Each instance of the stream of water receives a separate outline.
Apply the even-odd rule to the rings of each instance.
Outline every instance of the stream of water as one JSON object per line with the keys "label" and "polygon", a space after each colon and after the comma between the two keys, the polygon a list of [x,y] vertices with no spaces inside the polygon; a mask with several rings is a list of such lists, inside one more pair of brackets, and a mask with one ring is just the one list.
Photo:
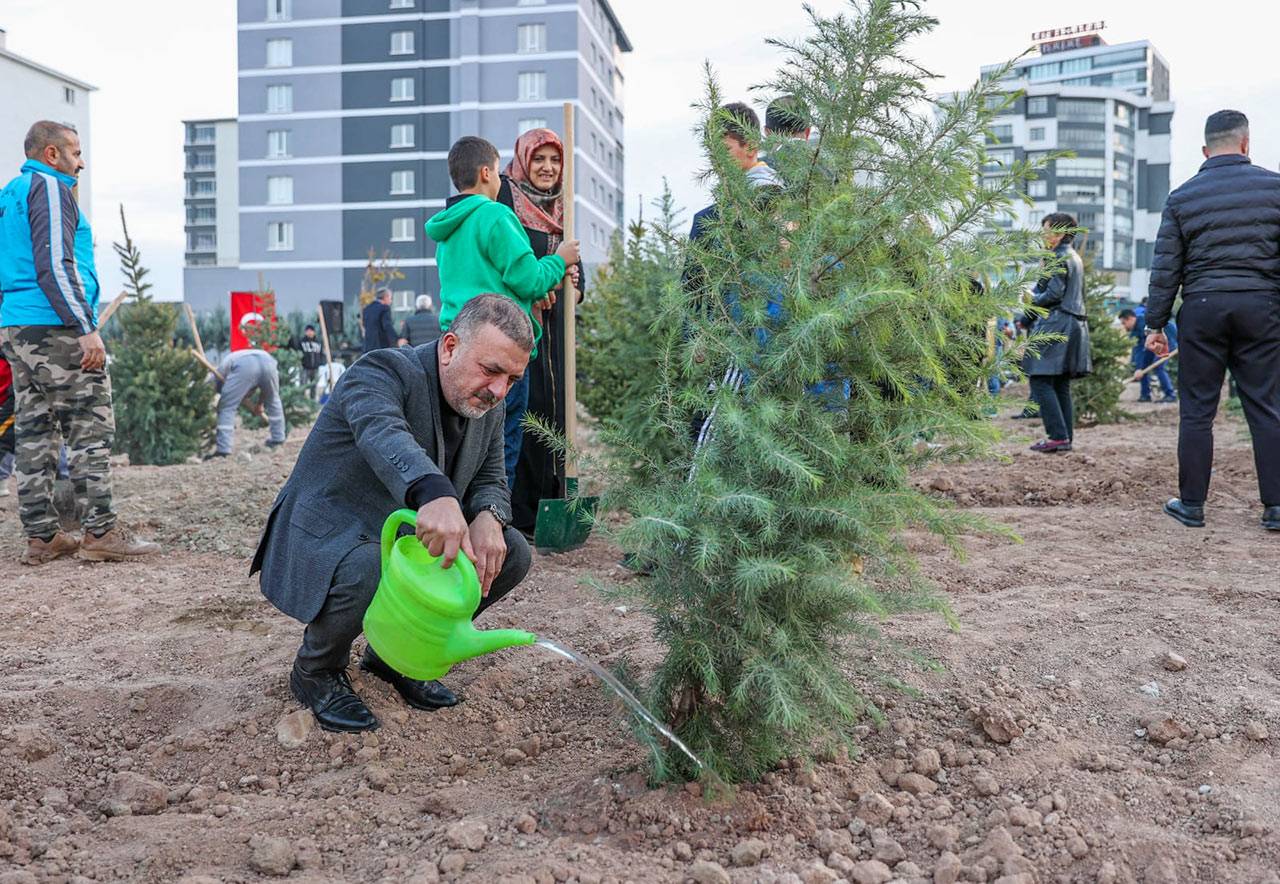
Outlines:
{"label": "stream of water", "polygon": [[654,716],[618,679],[599,664],[549,640],[539,639],[536,644],[555,654],[578,664],[590,671],[616,693],[633,712],[665,737],[686,755],[701,769],[705,767],[704,763],[665,725]]}

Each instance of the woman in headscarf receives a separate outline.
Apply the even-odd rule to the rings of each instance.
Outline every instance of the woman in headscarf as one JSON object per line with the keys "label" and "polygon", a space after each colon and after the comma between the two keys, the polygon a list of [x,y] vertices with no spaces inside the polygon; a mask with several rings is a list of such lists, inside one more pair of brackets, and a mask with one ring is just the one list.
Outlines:
{"label": "woman in headscarf", "polygon": [[[524,133],[517,139],[513,158],[503,172],[498,201],[512,208],[524,227],[536,257],[553,254],[564,238],[563,151],[561,139],[549,129],[539,128]],[[540,303],[543,336],[526,374],[529,412],[563,432],[565,424],[564,367],[564,310],[559,298],[563,291],[557,288]],[[533,534],[540,500],[564,497],[563,463],[538,437],[529,433],[514,442],[520,446],[512,492],[513,525],[524,533]],[[578,300],[582,299],[583,276],[581,263],[569,271],[577,276]]]}

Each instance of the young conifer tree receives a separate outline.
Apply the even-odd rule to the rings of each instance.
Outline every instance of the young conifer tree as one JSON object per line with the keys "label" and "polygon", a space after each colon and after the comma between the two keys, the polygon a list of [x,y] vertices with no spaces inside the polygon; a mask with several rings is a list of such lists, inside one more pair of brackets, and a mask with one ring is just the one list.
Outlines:
{"label": "young conifer tree", "polygon": [[206,371],[185,347],[174,346],[179,316],[175,304],[155,302],[150,295],[151,283],[145,280],[149,270],[142,265],[140,251],[129,235],[122,205],[120,210],[124,243],[113,243],[125,280],[125,289],[133,299],[117,313],[121,329],[120,343],[113,349],[110,367],[116,426],[115,450],[127,453],[132,464],[176,464],[205,449],[212,443],[215,422],[212,385],[206,382]]}
{"label": "young conifer tree", "polygon": [[1115,423],[1131,416],[1120,405],[1120,397],[1133,370],[1130,361],[1132,341],[1122,327],[1117,325],[1110,301],[1115,289],[1114,274],[1098,268],[1094,253],[1085,253],[1084,258],[1084,291],[1092,364],[1091,374],[1072,383],[1072,394],[1081,420],[1094,423]]}
{"label": "young conifer tree", "polygon": [[[987,453],[995,432],[984,418],[987,319],[1014,311],[1043,254],[1032,232],[1001,231],[992,224],[1035,170],[1019,161],[995,181],[983,176],[990,121],[1008,101],[995,77],[943,102],[930,102],[927,72],[909,58],[908,44],[937,25],[915,2],[860,0],[844,15],[823,18],[810,10],[811,33],[796,44],[779,44],[787,61],[762,92],[795,95],[809,111],[816,134],[808,144],[771,139],[764,144],[784,184],[766,200],[733,162],[724,144],[723,96],[709,72],[702,141],[719,213],[706,236],[686,249],[696,290],[668,286],[631,297],[652,301],[659,325],[678,332],[660,357],[655,428],[675,435],[681,456],[642,460],[639,474],[613,486],[607,503],[631,514],[614,536],[633,557],[639,576],[618,591],[652,615],[665,656],[643,689],[650,707],[728,781],[755,780],[784,757],[807,758],[846,743],[862,717],[877,712],[861,691],[874,677],[859,662],[882,641],[875,626],[884,615],[905,609],[947,609],[921,582],[904,540],[908,530],[925,529],[956,545],[962,533],[991,528],[915,490],[910,470],[934,459]],[[654,742],[654,778],[679,780],[699,773],[678,751]],[[710,431],[695,451],[688,427],[711,413]],[[742,384],[722,382],[735,371]]]}

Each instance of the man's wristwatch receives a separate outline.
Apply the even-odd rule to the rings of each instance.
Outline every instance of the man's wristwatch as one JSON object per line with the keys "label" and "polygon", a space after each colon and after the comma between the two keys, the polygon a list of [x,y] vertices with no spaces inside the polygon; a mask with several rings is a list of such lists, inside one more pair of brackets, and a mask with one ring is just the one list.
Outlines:
{"label": "man's wristwatch", "polygon": [[503,514],[496,504],[490,504],[484,510],[491,514],[500,527],[504,530],[509,526],[509,520]]}

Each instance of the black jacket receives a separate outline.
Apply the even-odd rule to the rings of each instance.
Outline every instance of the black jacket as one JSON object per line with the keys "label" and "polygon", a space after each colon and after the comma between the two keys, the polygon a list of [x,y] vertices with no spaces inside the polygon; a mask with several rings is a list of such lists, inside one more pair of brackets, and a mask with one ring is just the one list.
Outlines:
{"label": "black jacket", "polygon": [[438,315],[432,310],[428,309],[416,310],[414,314],[404,320],[401,330],[401,337],[407,340],[410,346],[416,347],[436,340],[441,336],[441,332]]}
{"label": "black jacket", "polygon": [[1280,174],[1253,165],[1245,155],[1224,155],[1206,159],[1198,173],[1169,195],[1163,214],[1152,261],[1146,322],[1148,330],[1161,330],[1168,321],[1180,287],[1184,296],[1233,292],[1261,292],[1280,295]]}
{"label": "black jacket", "polygon": [[293,341],[293,347],[301,352],[301,365],[304,370],[315,370],[325,363],[322,343],[319,338],[308,338],[304,336]]}
{"label": "black jacket", "polygon": [[391,348],[397,346],[397,338],[391,315],[391,307],[376,300],[365,307],[363,311],[364,339],[363,352],[368,353],[376,349]]}
{"label": "black jacket", "polygon": [[1090,346],[1083,293],[1083,265],[1068,236],[1053,250],[1062,263],[1052,275],[1038,282],[1033,293],[1032,303],[1049,311],[1043,318],[1029,313],[1022,323],[1029,325],[1033,334],[1062,335],[1066,340],[1039,344],[1036,356],[1029,353],[1023,358],[1022,369],[1028,375],[1083,377],[1091,372]]}

